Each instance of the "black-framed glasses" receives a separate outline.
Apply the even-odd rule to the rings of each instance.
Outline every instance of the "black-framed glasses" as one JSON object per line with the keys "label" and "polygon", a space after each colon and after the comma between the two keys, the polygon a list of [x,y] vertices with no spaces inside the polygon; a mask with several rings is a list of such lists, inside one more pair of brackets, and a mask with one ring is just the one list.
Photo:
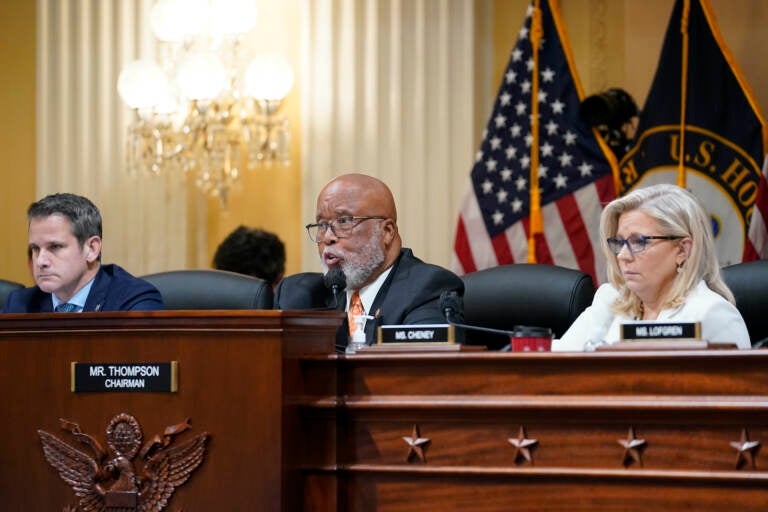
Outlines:
{"label": "black-framed glasses", "polygon": [[364,221],[373,219],[384,220],[388,218],[384,216],[343,216],[329,222],[321,221],[317,223],[305,225],[305,227],[310,238],[314,243],[319,243],[325,235],[329,227],[336,238],[346,238],[350,236],[355,226]]}
{"label": "black-framed glasses", "polygon": [[634,254],[641,253],[646,249],[648,239],[649,240],[676,240],[682,238],[681,236],[656,236],[632,235],[626,239],[620,238],[608,238],[607,241],[608,246],[611,252],[617,255],[621,252],[622,248],[626,245],[630,253]]}

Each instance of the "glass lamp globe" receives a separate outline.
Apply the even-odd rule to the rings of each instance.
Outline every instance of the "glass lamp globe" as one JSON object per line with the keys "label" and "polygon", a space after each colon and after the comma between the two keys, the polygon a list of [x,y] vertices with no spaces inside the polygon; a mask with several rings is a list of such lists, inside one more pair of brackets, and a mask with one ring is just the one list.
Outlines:
{"label": "glass lamp globe", "polygon": [[220,58],[210,53],[198,53],[185,57],[178,66],[176,78],[182,95],[189,99],[205,101],[215,99],[225,88],[227,84],[227,76],[226,69]]}
{"label": "glass lamp globe", "polygon": [[209,15],[209,7],[208,0],[159,0],[152,8],[150,14],[150,25],[153,33],[158,40],[168,42],[181,42],[202,33],[206,28]]}
{"label": "glass lamp globe", "polygon": [[180,113],[181,109],[177,95],[170,85],[165,90],[160,98],[160,100],[154,110],[156,113],[166,115],[174,115]]}
{"label": "glass lamp globe", "polygon": [[210,21],[211,33],[222,37],[231,36],[237,36],[247,34],[255,26],[258,12],[255,0],[212,0],[210,10]]}
{"label": "glass lamp globe", "polygon": [[294,75],[291,67],[285,58],[275,55],[262,55],[253,59],[246,70],[244,78],[243,92],[248,96],[261,100],[283,100],[293,86]]}
{"label": "glass lamp globe", "polygon": [[132,108],[142,110],[152,109],[159,105],[170,93],[168,79],[159,66],[153,62],[145,60],[138,60],[130,63],[120,72],[117,85],[119,94],[122,100]]}

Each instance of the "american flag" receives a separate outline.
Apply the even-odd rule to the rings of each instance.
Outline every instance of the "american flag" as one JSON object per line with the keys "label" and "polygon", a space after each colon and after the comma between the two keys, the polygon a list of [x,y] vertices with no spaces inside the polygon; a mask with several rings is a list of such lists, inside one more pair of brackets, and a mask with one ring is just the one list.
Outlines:
{"label": "american flag", "polygon": [[[603,206],[615,197],[615,158],[606,145],[579,117],[579,106],[583,94],[556,1],[540,0],[541,38],[537,64],[532,51],[531,39],[536,0],[528,10],[506,70],[471,173],[469,187],[464,197],[457,227],[452,266],[455,272],[463,274],[503,264],[531,262],[552,264],[579,269],[592,275],[594,282],[605,281],[605,264],[599,248],[599,218]],[[539,163],[537,171],[543,232],[533,237],[535,250],[529,251],[532,197],[531,184],[532,148],[538,147]],[[536,81],[538,85],[537,94],[539,127],[538,136],[532,128],[533,91]]]}

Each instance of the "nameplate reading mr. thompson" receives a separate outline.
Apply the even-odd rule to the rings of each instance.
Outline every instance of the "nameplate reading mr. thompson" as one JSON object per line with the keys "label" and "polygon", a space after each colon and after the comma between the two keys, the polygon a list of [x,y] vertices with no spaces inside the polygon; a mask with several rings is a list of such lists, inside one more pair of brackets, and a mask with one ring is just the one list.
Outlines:
{"label": "nameplate reading mr. thompson", "polygon": [[454,325],[446,324],[435,324],[433,325],[384,325],[378,328],[378,343],[381,344],[451,344],[455,343]]}
{"label": "nameplate reading mr. thompson", "polygon": [[71,391],[76,392],[176,392],[178,388],[178,364],[175,360],[171,362],[149,363],[71,363]]}

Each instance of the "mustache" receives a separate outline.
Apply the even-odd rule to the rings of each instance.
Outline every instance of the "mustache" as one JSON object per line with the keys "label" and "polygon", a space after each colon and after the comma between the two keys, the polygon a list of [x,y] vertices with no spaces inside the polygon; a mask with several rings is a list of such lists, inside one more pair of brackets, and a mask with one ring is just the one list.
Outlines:
{"label": "mustache", "polygon": [[338,259],[337,265],[334,267],[339,269],[346,275],[345,269],[347,265],[347,262],[343,254],[335,251],[329,250],[325,250],[319,257],[321,268],[322,268],[323,274],[327,274],[330,268],[326,263],[325,260],[326,255],[332,256]]}
{"label": "mustache", "polygon": [[322,254],[321,257],[325,257],[326,255],[330,255],[340,259],[343,259],[344,255],[343,252],[332,250],[334,249],[327,248],[325,249],[324,249]]}

